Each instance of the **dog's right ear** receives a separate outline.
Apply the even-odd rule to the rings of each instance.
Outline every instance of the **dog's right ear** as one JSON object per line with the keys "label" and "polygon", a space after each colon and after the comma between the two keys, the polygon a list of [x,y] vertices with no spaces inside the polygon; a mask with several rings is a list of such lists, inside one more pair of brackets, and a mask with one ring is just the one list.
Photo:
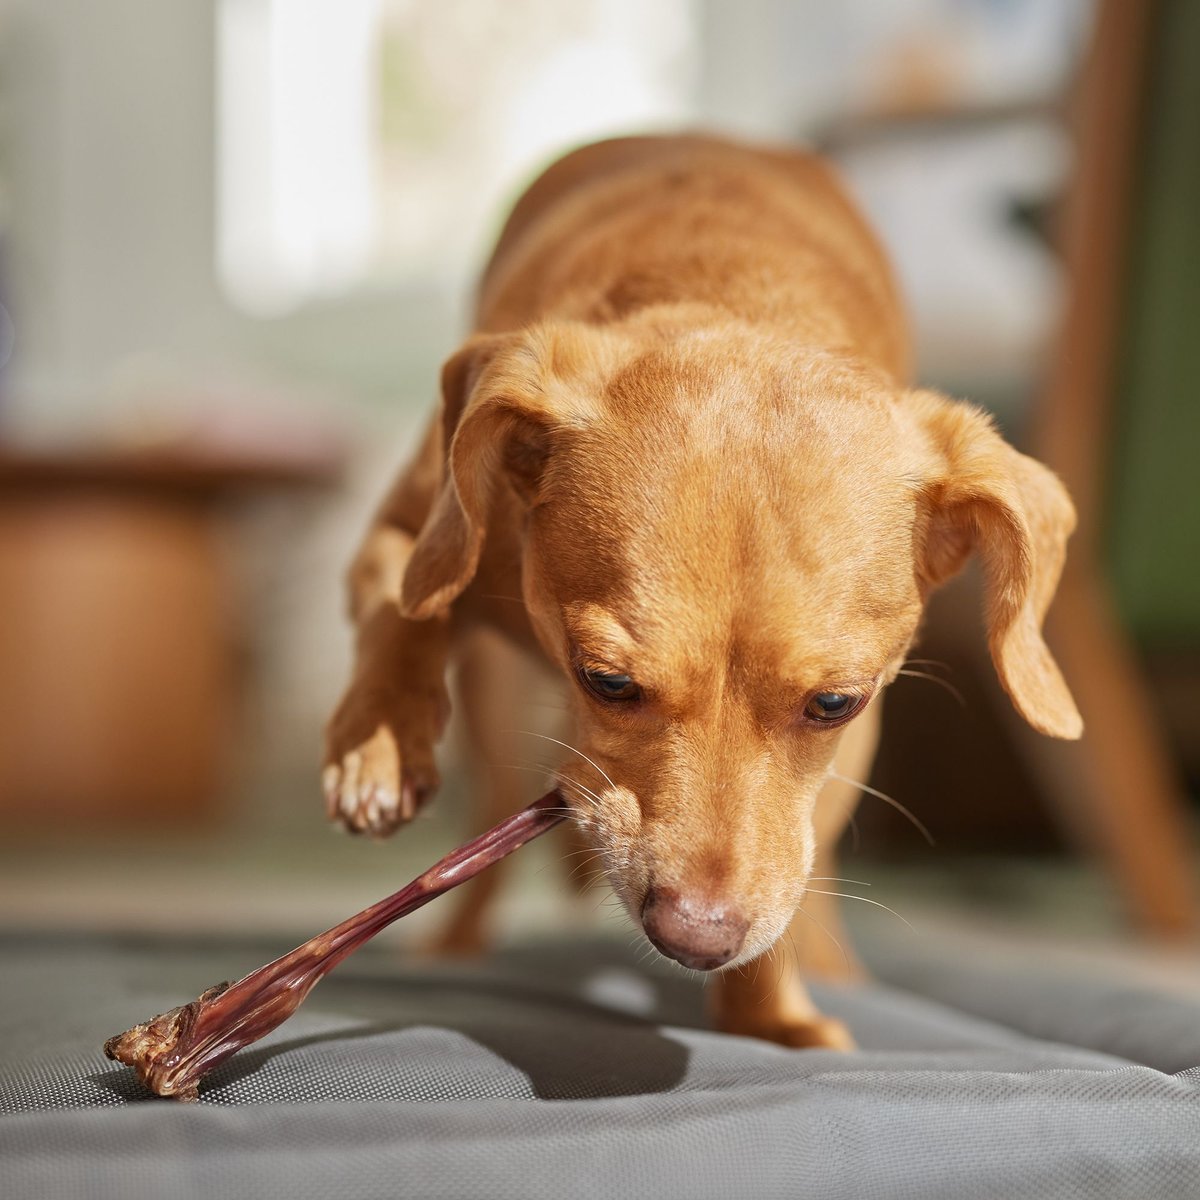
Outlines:
{"label": "dog's right ear", "polygon": [[442,371],[444,471],[440,491],[414,545],[403,580],[400,608],[405,617],[419,621],[445,611],[468,585],[477,569],[493,494],[502,477],[527,498],[533,499],[549,447],[550,415],[546,404],[541,355],[535,339],[524,332],[474,335],[446,363]]}

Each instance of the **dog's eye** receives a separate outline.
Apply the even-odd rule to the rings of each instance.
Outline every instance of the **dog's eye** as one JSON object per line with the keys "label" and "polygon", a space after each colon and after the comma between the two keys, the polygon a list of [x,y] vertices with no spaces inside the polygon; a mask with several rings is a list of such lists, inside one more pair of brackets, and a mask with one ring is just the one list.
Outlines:
{"label": "dog's eye", "polygon": [[627,701],[637,699],[641,693],[640,688],[628,675],[585,668],[580,668],[579,676],[585,687],[600,699],[610,701]]}
{"label": "dog's eye", "polygon": [[866,696],[835,692],[821,692],[811,695],[804,708],[804,715],[811,720],[822,723],[836,723],[846,720],[860,709],[866,701]]}

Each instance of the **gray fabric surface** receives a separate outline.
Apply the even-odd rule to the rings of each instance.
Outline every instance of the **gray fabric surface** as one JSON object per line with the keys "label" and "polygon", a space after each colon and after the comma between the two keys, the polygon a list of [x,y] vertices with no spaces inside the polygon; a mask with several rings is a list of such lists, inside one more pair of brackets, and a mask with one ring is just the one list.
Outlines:
{"label": "gray fabric surface", "polygon": [[1101,1051],[1168,1072],[1185,1071],[1200,1064],[1200,997],[1185,999],[1089,971],[1055,969],[1016,952],[992,950],[984,960],[965,941],[942,939],[934,945],[918,937],[890,943],[877,937],[858,938],[860,950],[869,955],[875,975],[891,984],[1043,1040],[1064,1042]]}
{"label": "gray fabric surface", "polygon": [[[925,990],[959,990],[997,1021],[884,985],[821,992],[825,1008],[849,1020],[863,1048],[858,1053],[797,1052],[705,1031],[701,988],[679,971],[635,966],[637,956],[610,945],[549,945],[508,952],[479,965],[412,965],[385,947],[362,952],[319,986],[296,1018],[216,1071],[197,1106],[144,1098],[127,1070],[102,1058],[103,1038],[258,965],[284,946],[4,939],[0,1003],[0,1180],[3,1197],[332,1197],[849,1197],[1142,1198],[1200,1196],[1200,1067],[1193,1058],[1170,1073],[1148,1063],[1179,1063],[1179,1031],[1200,1028],[1200,1007],[1170,1001],[1171,1019],[1143,1028],[1140,1004],[1104,1009],[1110,1025],[1139,1029],[1138,1035],[1069,1045],[1070,1007],[1090,1012],[1087,986],[1070,998],[1008,972],[1001,978],[929,961],[915,973]],[[1061,1020],[1038,1017],[1038,1037],[1008,1016],[1059,1009]]]}

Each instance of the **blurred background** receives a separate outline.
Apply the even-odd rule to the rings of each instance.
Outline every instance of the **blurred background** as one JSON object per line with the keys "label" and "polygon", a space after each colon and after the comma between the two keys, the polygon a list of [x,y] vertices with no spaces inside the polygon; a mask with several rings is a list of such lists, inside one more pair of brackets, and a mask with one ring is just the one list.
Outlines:
{"label": "blurred background", "polygon": [[[388,844],[354,841],[326,828],[317,781],[322,725],[346,677],[350,633],[342,615],[342,573],[371,509],[434,404],[438,366],[469,328],[473,282],[511,202],[544,164],[573,145],[613,133],[690,127],[817,146],[833,156],[888,246],[913,313],[921,381],[989,406],[1011,438],[1061,471],[1082,517],[1050,634],[1090,728],[1079,746],[1051,745],[1020,727],[990,674],[972,578],[938,598],[915,676],[898,681],[874,784],[912,809],[935,835],[931,849],[886,804],[865,797],[842,869],[923,930],[1125,962],[1195,989],[1196,782],[1200,777],[1200,412],[1200,222],[1200,7],[1183,0],[741,0],[437,0],[0,0],[0,924],[11,929],[313,932],[403,883],[467,831],[466,785],[447,746],[444,793],[429,816]],[[507,933],[606,919],[598,894],[559,902],[561,846],[523,852],[499,922]],[[873,910],[861,920],[882,936],[914,936]]]}

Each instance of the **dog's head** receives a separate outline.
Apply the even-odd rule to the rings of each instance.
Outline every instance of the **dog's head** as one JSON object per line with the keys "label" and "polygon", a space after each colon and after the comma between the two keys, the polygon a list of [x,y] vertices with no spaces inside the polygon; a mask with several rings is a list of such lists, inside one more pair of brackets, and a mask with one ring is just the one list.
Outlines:
{"label": "dog's head", "polygon": [[472,339],[444,368],[447,476],[409,564],[402,591],[405,614],[418,619],[446,608],[473,578],[490,517],[500,503],[523,519],[523,591],[538,639],[569,680],[578,753],[562,766],[568,798],[602,854],[611,884],[660,949],[688,965],[705,968],[749,960],[774,942],[803,896],[814,856],[812,813],[844,732],[895,677],[916,630],[926,596],[977,552],[986,578],[986,620],[994,665],[1015,706],[1036,729],[1063,738],[1080,734],[1080,717],[1039,632],[1075,518],[1065,491],[1051,472],[1010,448],[978,411],[927,392],[906,392],[849,357],[775,343],[735,325],[641,344],[630,335],[563,326]]}

